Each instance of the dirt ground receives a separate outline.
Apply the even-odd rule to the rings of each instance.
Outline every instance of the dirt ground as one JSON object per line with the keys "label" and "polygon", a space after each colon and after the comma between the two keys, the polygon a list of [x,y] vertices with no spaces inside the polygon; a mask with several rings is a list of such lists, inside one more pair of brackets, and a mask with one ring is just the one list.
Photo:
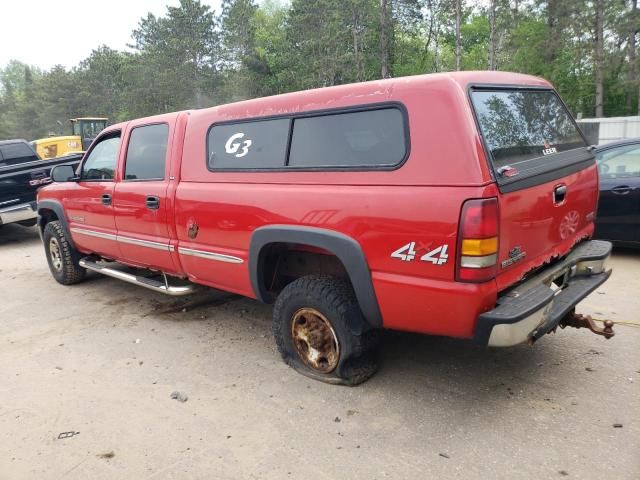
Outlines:
{"label": "dirt ground", "polygon": [[[59,286],[50,276],[36,230],[6,225],[0,235],[0,479],[268,479],[301,478],[328,479],[483,478],[506,479],[525,478],[640,479],[640,329],[618,326],[616,337],[608,341],[583,330],[567,330],[545,337],[534,347],[488,350],[457,340],[388,332],[383,339],[383,368],[373,379],[356,388],[324,385],[297,374],[280,360],[270,334],[270,306],[213,291],[178,300],[97,275],[74,287]],[[617,320],[640,320],[640,252],[615,251],[612,278],[580,306],[579,311]],[[169,397],[175,390],[189,397],[185,403]],[[59,440],[61,432],[80,432]]]}

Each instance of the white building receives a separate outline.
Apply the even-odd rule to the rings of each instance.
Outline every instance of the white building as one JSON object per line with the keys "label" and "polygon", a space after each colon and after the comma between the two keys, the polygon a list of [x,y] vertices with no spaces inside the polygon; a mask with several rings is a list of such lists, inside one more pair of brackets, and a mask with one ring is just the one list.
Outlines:
{"label": "white building", "polygon": [[640,116],[629,116],[627,117],[593,118],[589,119],[577,119],[578,123],[589,140],[594,143],[601,144],[609,143],[618,140],[630,138],[640,137]]}

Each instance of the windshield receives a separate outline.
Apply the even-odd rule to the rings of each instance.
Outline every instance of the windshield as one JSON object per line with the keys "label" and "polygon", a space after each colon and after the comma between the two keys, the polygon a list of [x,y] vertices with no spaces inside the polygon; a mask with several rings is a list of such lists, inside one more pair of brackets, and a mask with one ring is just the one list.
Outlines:
{"label": "windshield", "polygon": [[508,90],[476,90],[471,93],[472,101],[484,139],[493,159],[494,166],[498,168],[531,159],[586,146],[586,143],[577,128],[570,114],[555,93],[550,90],[539,91],[535,90]]}
{"label": "windshield", "polygon": [[94,139],[106,126],[106,120],[88,120],[82,119],[78,120],[72,121],[73,135],[82,136],[80,137]]}

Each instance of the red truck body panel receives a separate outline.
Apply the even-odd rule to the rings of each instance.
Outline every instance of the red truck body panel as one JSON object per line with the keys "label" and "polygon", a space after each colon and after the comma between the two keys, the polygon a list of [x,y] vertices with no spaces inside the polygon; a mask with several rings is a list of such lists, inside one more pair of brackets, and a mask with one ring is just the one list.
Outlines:
{"label": "red truck body panel", "polygon": [[[514,265],[502,269],[497,277],[498,289],[502,290],[520,280],[525,274],[566,253],[579,241],[592,235],[594,230],[594,221],[597,205],[598,179],[597,166],[593,166],[559,179],[523,190],[502,194],[500,200],[501,224],[510,227],[501,229],[499,258],[504,259],[509,258],[509,249],[515,245],[519,245],[527,251],[527,257]],[[555,205],[550,199],[553,191],[557,185],[566,185],[569,192],[564,202]]]}
{"label": "red truck body panel", "polygon": [[[546,81],[526,75],[489,72],[461,72],[368,82],[257,99],[200,110],[168,114],[111,126],[106,131],[122,133],[115,181],[51,185],[41,191],[41,198],[62,201],[73,239],[80,251],[98,254],[137,266],[149,267],[189,279],[194,282],[255,298],[248,267],[252,234],[260,227],[275,225],[308,226],[341,233],[357,241],[365,255],[385,328],[466,338],[472,337],[477,316],[495,306],[498,293],[521,279],[529,271],[569,251],[577,241],[590,235],[597,196],[597,174],[595,166],[545,184],[505,194],[498,191],[469,102],[468,89],[472,84],[521,85],[551,88]],[[206,136],[213,123],[381,103],[397,102],[407,109],[411,150],[403,166],[390,170],[350,171],[210,171],[207,166]],[[500,243],[498,259],[506,259],[515,244],[528,251],[525,260],[499,271],[495,279],[481,283],[454,282],[461,206],[467,199],[498,197],[500,208]],[[127,183],[123,178],[127,142],[133,127],[158,123],[170,125],[165,180]],[[442,245],[448,245],[449,261],[439,265],[426,262],[401,262],[389,254],[414,240],[418,256]],[[557,183],[567,184],[571,192],[564,205],[556,206],[546,200]],[[182,252],[193,250],[210,253],[232,261],[211,261]],[[115,237],[110,240],[76,232],[87,227]],[[148,196],[160,197],[160,209],[150,210],[144,206]],[[102,205],[99,200],[104,193],[112,194],[112,206]],[[191,238],[189,228],[197,224],[197,237]],[[129,238],[149,243],[128,243]]]}

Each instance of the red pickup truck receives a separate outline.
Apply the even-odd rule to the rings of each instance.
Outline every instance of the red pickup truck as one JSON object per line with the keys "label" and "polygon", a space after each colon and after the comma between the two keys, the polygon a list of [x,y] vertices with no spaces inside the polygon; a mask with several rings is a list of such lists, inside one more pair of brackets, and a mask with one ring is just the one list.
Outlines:
{"label": "red pickup truck", "polygon": [[108,127],[92,144],[78,169],[58,166],[51,175],[55,183],[39,191],[38,221],[52,275],[62,284],[78,283],[88,269],[171,295],[189,294],[197,283],[274,303],[273,330],[282,357],[301,373],[332,383],[357,384],[374,373],[377,332],[384,328],[471,339],[482,345],[506,346],[535,341],[558,326],[576,325],[575,305],[609,277],[606,261],[612,248],[608,242],[591,240],[598,195],[598,175],[591,149],[550,83],[532,76],[492,72],[465,72],[392,79],[306,91],[129,121]]}

